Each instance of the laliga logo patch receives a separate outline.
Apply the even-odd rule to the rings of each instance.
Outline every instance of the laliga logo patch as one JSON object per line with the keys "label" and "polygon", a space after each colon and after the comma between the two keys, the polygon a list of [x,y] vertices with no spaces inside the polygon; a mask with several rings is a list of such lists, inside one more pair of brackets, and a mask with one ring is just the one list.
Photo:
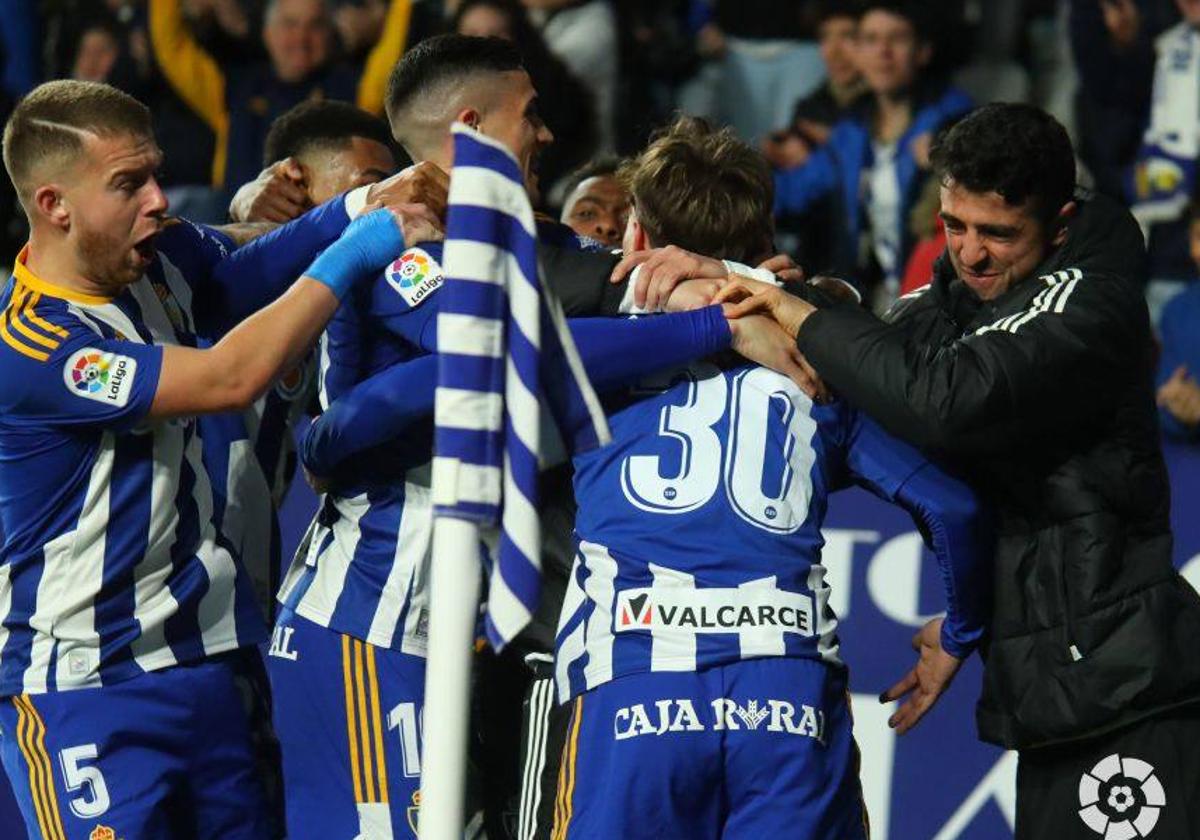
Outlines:
{"label": "laliga logo patch", "polygon": [[389,266],[385,274],[387,281],[404,299],[410,307],[415,307],[442,284],[443,277],[441,267],[427,252],[419,248],[411,248]]}
{"label": "laliga logo patch", "polygon": [[116,840],[116,832],[110,827],[102,825],[98,825],[89,833],[89,840]]}
{"label": "laliga logo patch", "polygon": [[65,363],[63,373],[64,383],[71,392],[78,396],[121,407],[127,404],[136,370],[136,360],[131,357],[102,351],[95,348],[84,348],[71,355]]}
{"label": "laliga logo patch", "polygon": [[1080,818],[1093,831],[1107,840],[1133,840],[1146,837],[1152,832],[1158,821],[1161,809],[1165,806],[1165,793],[1150,764],[1135,758],[1122,758],[1115,753],[1103,759],[1081,777],[1079,784]]}

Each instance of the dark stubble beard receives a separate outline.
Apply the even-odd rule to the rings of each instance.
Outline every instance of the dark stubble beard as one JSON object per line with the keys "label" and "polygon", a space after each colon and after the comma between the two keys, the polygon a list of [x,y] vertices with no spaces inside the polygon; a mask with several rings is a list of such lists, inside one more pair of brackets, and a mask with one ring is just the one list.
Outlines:
{"label": "dark stubble beard", "polygon": [[124,242],[100,232],[81,232],[79,243],[80,253],[88,270],[91,280],[102,286],[106,291],[115,294],[136,280],[140,275],[140,270],[129,262],[130,249]]}

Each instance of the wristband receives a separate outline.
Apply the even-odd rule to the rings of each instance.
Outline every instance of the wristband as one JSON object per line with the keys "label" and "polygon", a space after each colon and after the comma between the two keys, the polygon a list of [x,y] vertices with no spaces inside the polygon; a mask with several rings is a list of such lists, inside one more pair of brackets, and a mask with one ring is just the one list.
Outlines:
{"label": "wristband", "polygon": [[322,283],[340,300],[355,282],[382,269],[406,248],[403,235],[387,210],[377,210],[358,218],[347,227],[341,236],[318,256],[303,274]]}

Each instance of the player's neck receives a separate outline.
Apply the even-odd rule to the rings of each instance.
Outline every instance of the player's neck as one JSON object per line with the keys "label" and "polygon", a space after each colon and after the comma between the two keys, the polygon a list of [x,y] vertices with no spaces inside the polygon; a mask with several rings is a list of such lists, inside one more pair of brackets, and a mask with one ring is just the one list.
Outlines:
{"label": "player's neck", "polygon": [[47,236],[34,231],[30,237],[29,244],[24,254],[24,264],[33,275],[46,283],[67,291],[90,297],[112,297],[116,292],[88,276],[75,250],[64,238]]}

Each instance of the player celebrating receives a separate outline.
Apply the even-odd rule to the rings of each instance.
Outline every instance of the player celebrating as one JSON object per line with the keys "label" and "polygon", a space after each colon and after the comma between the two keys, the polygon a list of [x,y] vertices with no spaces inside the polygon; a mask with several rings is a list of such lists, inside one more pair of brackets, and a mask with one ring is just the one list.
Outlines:
{"label": "player celebrating", "polygon": [[[0,725],[6,734],[0,750],[32,837],[84,837],[103,827],[122,837],[165,836],[186,825],[201,837],[269,837],[262,782],[256,770],[243,694],[254,689],[255,644],[265,636],[240,560],[214,524],[211,486],[203,465],[194,414],[244,409],[288,365],[301,358],[335,309],[352,276],[382,265],[403,241],[389,213],[368,214],[295,280],[306,260],[339,236],[349,219],[341,197],[231,255],[229,240],[209,229],[165,219],[167,205],[154,174],[161,161],[145,106],[106,85],[61,80],[42,85],[23,99],[4,128],[4,163],[31,224],[31,237],[0,297],[0,514],[6,539],[0,554]],[[195,348],[201,335],[219,339],[209,350]],[[233,324],[284,291],[279,299],[233,328]]]}
{"label": "player celebrating", "polygon": [[[792,381],[759,365],[695,363],[609,402],[613,444],[575,457],[578,553],[560,623],[555,667],[560,700],[574,703],[559,778],[553,838],[695,838],[785,836],[817,840],[866,838],[843,664],[820,557],[821,526],[829,493],[853,481],[909,509],[930,536],[946,579],[949,614],[941,630],[945,651],[935,663],[943,689],[983,633],[980,524],[974,496],[841,402],[815,404]],[[635,199],[625,238],[627,252],[672,243],[718,256],[752,261],[769,240],[770,180],[761,158],[726,131],[714,133],[686,119],[652,144],[623,174]],[[937,696],[915,700],[917,718]]]}
{"label": "player celebrating", "polygon": [[[440,243],[425,243],[403,252],[375,283],[358,288],[332,321],[323,344],[323,397],[331,408],[309,434],[305,464],[318,475],[333,475],[345,459],[395,437],[399,445],[359,460],[323,502],[305,554],[298,555],[279,595],[283,603],[268,662],[283,760],[289,826],[293,834],[336,835],[359,832],[385,837],[416,818],[420,769],[419,736],[425,677],[428,566],[432,516],[429,469],[437,305],[441,280]],[[449,143],[451,122],[457,117],[472,121],[482,132],[510,143],[530,176],[539,147],[550,140],[533,109],[534,92],[514,47],[502,40],[449,36],[422,43],[397,66],[389,92],[389,114],[414,158],[425,160]],[[622,381],[660,365],[699,357],[729,345],[734,336],[716,309],[658,323],[594,322],[574,325],[581,352],[599,381]],[[370,382],[365,394],[383,400],[383,408],[342,401],[351,387],[382,371],[399,376]],[[780,337],[771,324],[756,325],[775,341],[758,341],[764,359]],[[746,329],[738,341],[748,351],[756,330]],[[398,113],[424,114],[423,121],[395,118]],[[636,349],[614,350],[636,337]]]}

